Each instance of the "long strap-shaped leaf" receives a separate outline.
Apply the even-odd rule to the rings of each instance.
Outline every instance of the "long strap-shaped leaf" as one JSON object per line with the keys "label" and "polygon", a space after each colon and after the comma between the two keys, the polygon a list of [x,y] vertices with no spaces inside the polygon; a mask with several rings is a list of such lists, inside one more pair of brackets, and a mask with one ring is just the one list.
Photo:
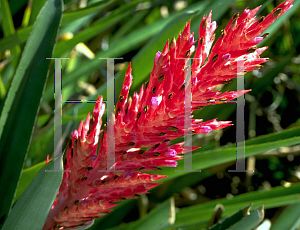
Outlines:
{"label": "long strap-shaped leaf", "polygon": [[111,228],[109,229],[112,230],[142,230],[140,229],[155,230],[165,229],[168,227],[172,226],[172,225],[175,221],[175,206],[174,199],[172,196],[171,198],[165,201],[160,205],[147,214],[146,216],[136,221],[128,223],[128,224]]}
{"label": "long strap-shaped leaf", "polygon": [[[249,157],[268,151],[278,148],[298,144],[300,143],[300,137],[299,132],[300,128],[289,129],[281,132],[258,137],[250,140],[245,141],[245,157]],[[193,151],[193,169],[202,169],[211,167],[220,164],[236,160],[236,144],[233,144],[229,146],[225,146],[212,150],[202,151],[200,149]],[[159,173],[165,175],[169,176],[160,180],[161,182],[172,178],[180,176],[189,172],[178,172],[171,168],[163,168]],[[178,161],[177,170],[184,170],[184,161]],[[154,174],[158,174],[156,171],[153,171]]]}
{"label": "long strap-shaped leaf", "polygon": [[[63,170],[61,157],[58,157],[44,166],[38,173],[32,182],[22,195],[10,213],[2,229],[3,230],[19,229],[26,230],[38,230],[42,229],[49,213],[51,207],[56,197],[61,181],[63,175],[62,170]],[[44,172],[47,170],[54,170],[54,163],[59,166],[61,172]]]}
{"label": "long strap-shaped leaf", "polygon": [[9,211],[20,175],[26,154],[30,141],[37,113],[47,77],[50,60],[45,59],[51,57],[62,16],[62,0],[48,0],[41,10],[34,25],[30,36],[23,51],[22,56],[11,85],[0,119],[0,160],[1,164],[0,171],[0,217],[2,221]]}

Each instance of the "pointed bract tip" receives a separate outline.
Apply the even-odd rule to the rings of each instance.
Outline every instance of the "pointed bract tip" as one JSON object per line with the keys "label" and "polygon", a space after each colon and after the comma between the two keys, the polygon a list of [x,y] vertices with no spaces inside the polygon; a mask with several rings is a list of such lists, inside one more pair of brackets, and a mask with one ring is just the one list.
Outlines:
{"label": "pointed bract tip", "polygon": [[251,11],[251,15],[253,15],[252,18],[254,16],[261,7],[263,5],[261,5],[257,7],[252,10]]}
{"label": "pointed bract tip", "polygon": [[131,62],[130,62],[127,69],[126,74],[126,75],[130,75],[131,73]]}
{"label": "pointed bract tip", "polygon": [[188,38],[190,35],[190,23],[191,22],[187,23],[183,31],[182,35],[184,38]]}
{"label": "pointed bract tip", "polygon": [[133,77],[131,73],[132,69],[131,68],[131,62],[130,62],[125,74],[125,78],[123,86],[124,88],[124,85],[128,86],[130,89],[130,85],[131,87]]}
{"label": "pointed bract tip", "polygon": [[211,20],[212,14],[212,10],[211,10],[207,18],[207,20],[208,18],[210,22]]}
{"label": "pointed bract tip", "polygon": [[164,47],[162,53],[164,56],[168,53],[169,41],[168,39],[167,42]]}
{"label": "pointed bract tip", "polygon": [[102,105],[103,100],[103,96],[100,96],[98,95],[94,108],[93,113],[93,117],[97,117],[96,116],[100,111],[100,109]]}
{"label": "pointed bract tip", "polygon": [[170,49],[174,49],[176,46],[176,41],[175,37],[173,37],[170,43]]}
{"label": "pointed bract tip", "polygon": [[88,126],[90,121],[90,111],[87,116],[85,121],[84,126]]}

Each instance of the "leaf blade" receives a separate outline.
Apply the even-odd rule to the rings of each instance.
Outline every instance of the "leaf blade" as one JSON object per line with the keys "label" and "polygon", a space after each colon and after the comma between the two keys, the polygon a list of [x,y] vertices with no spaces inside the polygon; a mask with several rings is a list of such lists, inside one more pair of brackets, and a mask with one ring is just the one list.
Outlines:
{"label": "leaf blade", "polygon": [[3,108],[0,120],[0,147],[1,149],[0,158],[3,165],[0,169],[1,178],[0,179],[0,193],[2,198],[0,202],[0,217],[5,216],[11,207],[14,195],[26,155],[40,102],[41,97],[47,77],[47,73],[50,61],[44,58],[51,57],[59,25],[61,20],[62,10],[62,0],[48,0],[42,9],[34,26],[23,53]]}
{"label": "leaf blade", "polygon": [[30,184],[40,169],[44,166],[45,162],[45,161],[42,162],[37,164],[33,166],[22,171],[22,172],[17,189],[16,194],[14,198],[14,202],[20,198],[23,193]]}
{"label": "leaf blade", "polygon": [[[245,157],[253,156],[267,151],[281,147],[297,144],[300,142],[300,137],[299,132],[300,128],[293,128],[280,133],[270,134],[264,136],[249,140],[245,141]],[[193,169],[202,169],[214,166],[220,164],[236,160],[236,144],[231,144],[233,145],[221,147],[217,149],[204,151],[198,150],[193,151]],[[159,173],[160,174],[169,176],[160,180],[163,181],[182,175],[189,172],[176,172],[175,169],[173,168],[163,168]],[[184,159],[178,162],[176,170],[184,170]],[[151,172],[157,174],[159,174],[155,171]]]}
{"label": "leaf blade", "polygon": [[[38,173],[32,182],[18,201],[12,210],[1,230],[20,229],[27,230],[38,229],[42,229],[46,220],[52,205],[56,197],[58,190],[60,186],[63,174],[62,160],[61,157],[55,159],[44,166]],[[45,170],[53,170],[54,164],[59,166],[61,172],[45,172]]]}

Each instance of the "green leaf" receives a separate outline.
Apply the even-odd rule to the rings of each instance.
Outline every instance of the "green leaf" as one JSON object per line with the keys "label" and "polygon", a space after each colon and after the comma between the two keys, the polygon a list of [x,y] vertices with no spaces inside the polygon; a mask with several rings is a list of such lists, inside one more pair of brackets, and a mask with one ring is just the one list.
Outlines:
{"label": "green leaf", "polygon": [[[131,13],[133,12],[135,8],[139,1],[135,1],[130,4],[126,4],[126,5],[120,7],[112,12],[109,16],[102,18],[95,22],[86,29],[83,31],[75,35],[72,39],[59,42],[55,47],[54,56],[57,57],[61,56],[63,53],[72,48],[77,44],[80,42],[84,42],[104,32],[104,31],[118,23]],[[102,10],[107,9],[117,2],[118,0],[113,0],[115,1],[110,1],[109,4],[104,4],[103,9],[101,8]],[[69,18],[68,14],[63,17],[63,23],[65,18]],[[97,10],[93,10],[93,12],[95,11]]]}
{"label": "green leaf", "polygon": [[10,0],[9,2],[12,14],[13,15],[15,15],[17,12],[18,11],[23,7],[26,6],[27,0]]}
{"label": "green leaf", "polygon": [[[137,33],[131,33],[130,35],[122,38],[122,42],[119,41],[111,44],[109,50],[97,52],[95,55],[97,57],[116,57],[120,56],[133,49],[140,43]],[[98,69],[101,64],[105,63],[105,60],[96,58],[95,59],[83,62],[77,66],[75,70],[63,75],[62,88],[66,86],[71,83],[73,83],[79,78],[84,75],[90,74],[96,69]],[[113,23],[121,19],[133,10],[136,6],[137,2],[133,2],[130,4],[126,5],[126,7],[120,7],[102,21],[103,20],[99,20],[94,26],[98,28],[100,24],[101,25],[107,28],[107,23]],[[43,96],[43,102],[51,100],[53,97],[53,87],[54,81],[52,77],[49,82],[50,87],[47,87]],[[147,37],[142,37],[143,41],[149,38],[149,36],[152,36],[154,28],[143,28],[140,34],[141,34]],[[82,36],[84,35],[91,36],[86,31],[82,31],[78,36]],[[56,51],[55,56],[62,52],[56,46]],[[99,33],[99,29],[97,32],[95,27],[92,31],[89,28],[88,30],[94,33]],[[81,40],[76,38],[77,34],[72,40],[75,38],[79,43]],[[104,94],[100,94],[106,97],[106,90]],[[74,45],[78,43],[70,41]],[[65,49],[62,45],[61,48]]]}
{"label": "green leaf", "polygon": [[[183,208],[176,214],[176,221],[174,227],[178,227],[187,226],[197,223],[201,223],[206,225],[214,210],[214,207],[218,204],[222,204],[225,208],[224,215],[230,215],[234,213],[239,209],[246,206],[252,202],[253,204],[253,208],[256,208],[264,204],[265,209],[273,208],[295,203],[300,201],[299,196],[300,183],[292,185],[288,187],[279,186],[266,191],[257,191],[249,193],[239,195],[235,196],[231,199],[224,198],[212,201]],[[187,223],[187,218],[189,220]]]}
{"label": "green leaf", "polygon": [[[261,206],[257,209],[250,212],[250,207],[251,209],[252,204],[251,204],[246,207],[234,213],[234,214],[223,219],[216,224],[209,228],[208,230],[212,230],[241,229],[245,230],[249,229],[250,230],[257,226],[263,219],[264,213],[262,206]],[[185,230],[193,230],[200,229],[205,224],[201,224],[197,223],[187,227],[183,227],[182,229]]]}
{"label": "green leaf", "polygon": [[142,219],[138,220],[132,228],[134,230],[145,230],[143,229],[152,230],[158,230],[163,229],[172,225],[175,221],[175,202],[173,196],[172,198],[167,200],[154,209],[150,211],[150,213]]}
{"label": "green leaf", "polygon": [[283,132],[273,133],[269,134],[260,136],[246,141],[245,144],[248,146],[256,144],[261,144],[266,143],[275,142],[279,140],[283,140],[288,138],[295,137],[299,136],[300,131],[300,127],[296,127],[298,128],[292,128],[282,131]]}
{"label": "green leaf", "polygon": [[121,28],[116,31],[116,32],[113,36],[113,38],[112,43],[117,41],[118,40],[122,39],[122,37],[131,32],[130,31],[130,30],[134,30],[134,26],[140,22],[149,12],[150,10],[146,9],[148,10],[143,10],[135,13],[134,17],[130,19],[130,20],[123,24]]}
{"label": "green leaf", "polygon": [[101,21],[92,25],[87,29],[75,35],[72,39],[68,40],[65,40],[60,42],[56,45],[53,57],[58,57],[62,56],[63,53],[71,49],[77,44],[80,42],[84,42],[93,37],[101,33],[114,25],[122,20],[126,16],[130,13],[129,12],[125,12],[125,13],[116,16],[112,18],[110,17],[104,19],[106,20],[101,20]]}
{"label": "green leaf", "polygon": [[172,226],[175,220],[175,207],[174,198],[172,197],[172,198],[167,200],[154,209],[149,212],[146,216],[141,219],[138,220],[130,223],[124,226],[119,226],[109,229],[112,230],[123,230],[127,229],[136,230],[145,230],[143,229],[152,230],[157,230],[164,229],[168,227]]}
{"label": "green leaf", "polygon": [[281,214],[275,221],[271,228],[271,230],[294,230],[299,229],[300,225],[300,214],[299,216],[300,210],[300,203],[295,203],[297,204],[293,204],[286,208]]}
{"label": "green leaf", "polygon": [[[245,157],[253,156],[267,151],[281,147],[297,144],[300,142],[300,128],[293,128],[280,133],[266,135],[253,140],[249,140],[245,141]],[[198,150],[193,151],[193,162],[192,160],[193,169],[202,169],[206,168],[220,164],[236,160],[236,144],[232,144],[231,146],[225,146],[217,149],[204,151]],[[160,180],[163,181],[182,175],[189,172],[176,172],[175,169],[173,168],[164,168],[158,173],[164,175],[168,175],[168,177]],[[180,160],[182,161],[178,161],[178,165],[176,168],[176,170],[184,170],[184,160]],[[157,171],[153,171],[153,173],[158,174]]]}
{"label": "green leaf", "polygon": [[0,99],[2,99],[3,100],[6,94],[6,89],[3,83],[1,75],[0,76]]}
{"label": "green leaf", "polygon": [[[7,219],[2,228],[2,230],[20,229],[25,230],[38,230],[42,229],[44,225],[52,205],[55,199],[62,180],[63,173],[62,160],[60,156],[47,164],[40,170],[32,182],[20,198],[10,213]],[[45,170],[54,170],[54,164],[59,166],[59,170],[62,172],[45,172]]]}
{"label": "green leaf", "polygon": [[31,13],[31,8],[30,4],[28,4],[24,12],[23,17],[22,23],[22,27],[26,27],[28,26]]}
{"label": "green leaf", "polygon": [[16,194],[14,198],[14,202],[18,200],[23,193],[30,184],[40,169],[45,165],[45,161],[42,162],[24,170],[22,172],[17,189]]}
{"label": "green leaf", "polygon": [[220,221],[216,224],[209,228],[208,230],[221,230],[229,228],[231,226],[239,221],[244,217],[248,215],[249,215],[250,209],[252,205],[251,203],[250,205],[242,209],[241,209],[232,215],[225,218]]}
{"label": "green leaf", "polygon": [[[257,191],[249,193],[239,195],[235,196],[231,199],[224,198],[204,203],[191,206],[185,208],[181,208],[176,214],[176,219],[175,224],[170,227],[173,229],[185,229],[183,230],[201,229],[206,227],[214,212],[214,209],[217,204],[222,204],[225,208],[224,216],[233,215],[235,220],[230,220],[226,218],[224,221],[224,226],[231,226],[233,222],[241,219],[246,214],[240,213],[237,214],[237,210],[238,210],[249,205],[249,203],[253,203],[252,207],[255,209],[263,205],[265,209],[268,209],[296,203],[300,203],[299,195],[300,183],[292,185],[288,187],[279,186],[266,191]],[[124,226],[119,226],[110,230],[122,230],[133,229],[132,226],[134,226],[135,222],[131,222]]]}
{"label": "green leaf", "polygon": [[0,169],[1,178],[0,179],[0,195],[2,198],[0,202],[0,217],[6,216],[11,207],[14,195],[21,172],[26,154],[30,141],[43,90],[47,77],[47,73],[50,61],[45,58],[51,57],[57,33],[61,19],[62,11],[62,0],[48,0],[42,9],[33,28],[32,32],[27,42],[19,64],[14,77],[4,105],[0,120],[0,159],[2,165]]}
{"label": "green leaf", "polygon": [[[1,4],[2,21],[2,26],[5,38],[12,35],[15,34],[15,30],[12,17],[9,6],[7,0],[1,0],[0,6]],[[12,62],[11,62],[14,68],[15,69],[16,69],[21,51],[20,46],[18,45],[11,47],[11,53],[13,57]]]}
{"label": "green leaf", "polygon": [[119,0],[112,0],[105,3],[101,2],[96,3],[90,6],[76,10],[72,12],[68,12],[63,14],[62,25],[64,25],[71,22],[75,20],[83,17],[96,12],[99,13],[103,12],[107,10],[107,11],[114,5],[119,2],[121,1]]}
{"label": "green leaf", "polygon": [[288,55],[282,59],[282,60],[278,62],[274,68],[272,68],[264,74],[264,76],[256,81],[255,84],[253,84],[250,94],[257,95],[258,93],[262,93],[267,90],[267,86],[271,85],[273,83],[274,79],[291,61],[292,57],[289,55]]}
{"label": "green leaf", "polygon": [[9,49],[14,46],[16,45],[23,44],[28,38],[32,29],[32,26],[30,26],[23,29],[17,30],[16,33],[0,40],[0,53],[4,52],[5,50]]}
{"label": "green leaf", "polygon": [[45,4],[46,0],[32,0],[31,10],[30,14],[29,25],[32,25],[36,19],[37,16],[43,5]]}
{"label": "green leaf", "polygon": [[[180,210],[180,214],[184,214],[182,213],[184,212],[186,216],[188,213],[201,209],[207,210],[215,207],[215,205],[219,204],[228,205],[244,203],[248,203],[263,200],[267,201],[267,199],[271,199],[275,201],[272,205],[277,206],[280,204],[282,197],[291,198],[291,196],[297,196],[295,197],[299,202],[299,198],[298,194],[300,190],[300,183],[295,183],[297,184],[294,184],[289,187],[278,186],[273,188],[269,190],[261,191],[256,191],[244,194],[242,194],[235,196],[231,199],[229,199],[225,198],[212,201],[201,204],[188,207]],[[269,207],[269,205],[265,207],[265,208]],[[278,198],[281,197],[280,199]]]}
{"label": "green leaf", "polygon": [[[0,53],[14,46],[19,44],[23,44],[27,39],[32,29],[32,26],[28,26],[28,27],[17,30],[16,34],[10,36],[6,38],[1,39],[0,42]],[[100,10],[100,8],[103,10],[108,9],[117,2],[120,0],[114,0],[110,2],[112,3],[106,5],[102,8],[96,4],[96,6],[81,9],[77,11],[66,13],[63,14],[63,18],[62,25],[66,24],[73,21],[73,20],[81,18],[90,14],[90,13],[94,13]],[[136,0],[135,2],[128,4],[124,5],[124,7],[118,7],[120,8],[116,10],[109,16],[115,16],[122,13],[131,8],[134,8],[138,3]]]}
{"label": "green leaf", "polygon": [[230,230],[241,230],[239,229],[247,230],[251,230],[256,227],[257,227],[260,222],[264,219],[264,208],[265,207],[261,206],[259,208],[251,212],[250,215],[248,215],[229,228],[227,229]]}
{"label": "green leaf", "polygon": [[113,211],[104,216],[100,218],[96,219],[94,224],[90,229],[90,230],[94,230],[105,229],[113,227],[121,223],[123,218],[131,211],[136,204],[137,202],[138,201],[133,199],[129,199],[119,203],[118,205],[111,208]]}
{"label": "green leaf", "polygon": [[1,0],[1,4],[2,22],[2,27],[4,34],[6,37],[10,35],[15,33],[15,30],[13,22],[12,17],[10,10],[9,5],[7,0]]}

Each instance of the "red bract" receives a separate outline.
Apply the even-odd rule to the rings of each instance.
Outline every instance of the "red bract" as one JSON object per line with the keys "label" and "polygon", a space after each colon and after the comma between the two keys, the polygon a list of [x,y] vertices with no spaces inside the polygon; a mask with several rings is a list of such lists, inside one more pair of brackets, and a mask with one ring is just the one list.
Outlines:
{"label": "red bract", "polygon": [[[85,122],[81,122],[79,128],[72,133],[72,140],[68,148],[65,163],[65,169],[72,172],[65,172],[58,196],[54,203],[47,220],[44,229],[63,228],[89,224],[93,218],[105,215],[116,202],[123,199],[134,198],[160,184],[151,182],[166,177],[162,175],[152,175],[141,172],[154,170],[161,166],[170,167],[176,167],[176,160],[182,159],[183,148],[181,143],[169,146],[169,141],[183,135],[206,133],[229,126],[231,122],[212,120],[203,122],[199,119],[191,119],[191,127],[185,128],[185,117],[193,118],[191,114],[186,114],[185,98],[187,89],[191,86],[191,111],[199,109],[210,104],[209,100],[217,101],[233,99],[244,94],[247,90],[228,92],[222,93],[213,89],[217,86],[226,83],[237,76],[237,63],[242,61],[244,65],[244,70],[249,71],[259,68],[261,63],[267,62],[267,58],[258,57],[267,47],[256,48],[257,44],[265,38],[267,34],[260,36],[262,32],[291,7],[293,0],[288,0],[277,7],[267,16],[256,19],[255,15],[259,7],[252,10],[246,9],[241,15],[235,14],[211,50],[215,35],[216,23],[211,21],[211,14],[204,16],[200,25],[198,46],[194,56],[192,67],[191,84],[184,85],[187,74],[186,65],[195,49],[193,34],[190,34],[190,23],[188,23],[177,39],[173,38],[171,42],[166,44],[162,52],[156,54],[149,82],[142,86],[139,93],[134,93],[133,98],[127,96],[132,83],[131,64],[129,64],[122,89],[116,107],[115,121],[113,121],[115,146],[115,166],[107,172],[98,172],[107,168],[107,130],[101,131],[102,119],[105,108],[102,97],[98,99],[94,109],[91,123],[89,113]],[[99,151],[97,155],[98,138],[102,131]]]}

